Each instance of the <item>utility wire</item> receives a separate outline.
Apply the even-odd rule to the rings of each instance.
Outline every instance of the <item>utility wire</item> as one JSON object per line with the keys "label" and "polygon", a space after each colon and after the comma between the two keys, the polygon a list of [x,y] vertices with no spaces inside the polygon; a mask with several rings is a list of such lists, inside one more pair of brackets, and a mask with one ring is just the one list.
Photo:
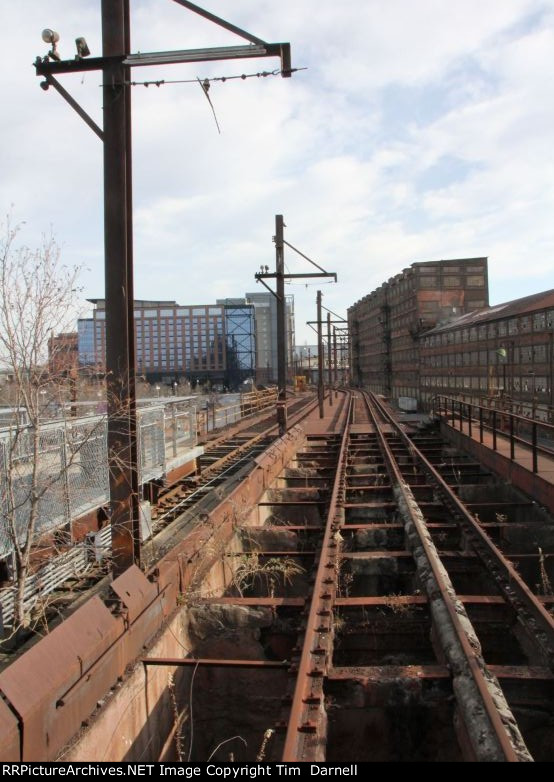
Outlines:
{"label": "utility wire", "polygon": [[[283,75],[284,72],[280,69],[270,71],[265,71],[247,74],[243,74],[228,76],[205,78],[201,80],[199,78],[178,80],[163,79],[146,81],[136,81],[124,82],[124,86],[143,86],[148,87],[152,85],[158,87],[170,84],[182,84],[197,83],[199,80],[203,84],[214,82],[224,82],[234,80],[245,80],[251,78],[265,78],[271,76]],[[298,71],[307,70],[307,67],[287,69],[287,75]]]}

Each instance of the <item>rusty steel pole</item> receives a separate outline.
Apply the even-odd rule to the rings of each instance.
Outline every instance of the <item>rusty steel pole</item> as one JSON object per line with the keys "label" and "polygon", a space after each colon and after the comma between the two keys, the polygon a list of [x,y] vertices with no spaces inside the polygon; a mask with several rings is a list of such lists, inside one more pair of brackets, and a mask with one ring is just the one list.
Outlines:
{"label": "rusty steel pole", "polygon": [[[130,457],[130,463],[134,466],[131,472],[131,491],[130,502],[134,523],[136,527],[134,535],[135,544],[134,549],[135,564],[140,565],[141,550],[140,545],[140,502],[138,432],[138,421],[136,409],[136,356],[134,306],[134,258],[133,229],[133,190],[132,167],[132,143],[131,68],[127,66],[125,70],[126,141],[126,202],[127,224],[127,306],[129,374]],[[125,0],[124,13],[125,35],[125,52],[131,54],[131,35],[130,0]]]}
{"label": "rusty steel pole", "polygon": [[337,398],[338,394],[338,378],[337,355],[337,343],[336,328],[337,327],[333,326],[333,354],[334,376],[335,398]]}
{"label": "rusty steel pole", "polygon": [[[105,273],[106,297],[106,358],[108,433],[108,461],[109,471],[113,575],[118,576],[133,564],[140,564],[140,550],[138,504],[138,482],[136,452],[136,418],[134,392],[134,351],[131,248],[132,224],[130,197],[131,181],[130,118],[129,75],[129,70],[120,62],[107,61],[103,70]],[[103,57],[108,58],[129,54],[129,0],[102,0],[102,23]]]}
{"label": "rusty steel pole", "polygon": [[323,373],[323,353],[322,330],[322,295],[321,291],[317,291],[317,325],[318,347],[318,392],[319,414],[320,419],[324,417],[324,396]]}
{"label": "rusty steel pole", "polygon": [[278,386],[277,411],[277,419],[279,430],[279,435],[283,436],[287,430],[286,397],[286,309],[284,275],[284,252],[283,231],[284,223],[282,215],[275,215],[276,277],[277,335],[277,364]]}
{"label": "rusty steel pole", "polygon": [[333,406],[332,381],[332,370],[331,366],[332,362],[331,360],[332,354],[331,329],[331,315],[329,311],[327,314],[327,351],[328,373],[329,402],[329,406]]}

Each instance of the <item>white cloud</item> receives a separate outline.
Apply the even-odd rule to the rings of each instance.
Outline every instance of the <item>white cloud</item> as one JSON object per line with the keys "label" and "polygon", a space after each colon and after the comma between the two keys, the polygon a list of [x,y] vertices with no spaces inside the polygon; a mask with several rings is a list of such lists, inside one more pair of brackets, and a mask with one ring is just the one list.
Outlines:
{"label": "white cloud", "polygon": [[[259,263],[273,264],[274,214],[284,213],[288,240],[316,261],[339,275],[339,284],[322,287],[332,309],[339,312],[414,260],[486,254],[491,258],[491,287],[511,298],[543,284],[552,265],[553,162],[551,150],[554,11],[551,0],[448,0],[343,0],[289,0],[283,3],[211,0],[205,6],[266,40],[291,40],[294,65],[309,67],[289,80],[276,77],[212,83],[210,94],[223,134],[218,135],[209,104],[197,83],[133,89],[136,295],[202,302],[251,290]],[[11,33],[4,46],[11,76],[3,86],[4,119],[1,128],[4,155],[0,207],[5,211],[13,201],[16,216],[28,222],[28,241],[53,225],[68,262],[83,261],[92,269],[84,278],[88,296],[103,295],[102,144],[53,90],[41,91],[30,63],[48,48],[39,40],[42,26],[60,29],[62,54],[72,57],[73,37],[84,34],[94,55],[101,51],[100,12],[97,0],[51,0],[9,4],[4,16]],[[143,51],[229,44],[238,40],[168,0],[133,0],[133,48]],[[134,70],[133,79],[185,79],[255,72],[278,67],[273,59]],[[61,79],[99,124],[101,119],[100,73]],[[301,322],[314,317],[316,284],[288,288],[297,298],[298,335],[312,338]],[[291,271],[308,270],[310,265],[287,250],[286,259]]]}

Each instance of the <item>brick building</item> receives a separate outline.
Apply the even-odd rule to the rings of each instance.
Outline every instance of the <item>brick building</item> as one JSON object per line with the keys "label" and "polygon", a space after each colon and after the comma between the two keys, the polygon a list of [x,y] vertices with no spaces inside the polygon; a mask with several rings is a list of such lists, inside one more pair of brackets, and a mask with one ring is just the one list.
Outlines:
{"label": "brick building", "polygon": [[420,394],[420,335],[441,322],[488,306],[488,282],[487,259],[482,257],[414,263],[349,308],[348,321],[350,340],[350,363],[352,383],[397,400],[402,397],[418,399]]}
{"label": "brick building", "polygon": [[435,394],[443,394],[478,403],[501,402],[515,412],[552,422],[552,411],[554,407],[554,289],[462,316],[426,332],[420,339],[421,399],[427,407]]}
{"label": "brick building", "polygon": [[78,332],[69,332],[56,335],[52,334],[48,341],[48,368],[49,374],[53,377],[67,377],[77,373],[79,362]]}

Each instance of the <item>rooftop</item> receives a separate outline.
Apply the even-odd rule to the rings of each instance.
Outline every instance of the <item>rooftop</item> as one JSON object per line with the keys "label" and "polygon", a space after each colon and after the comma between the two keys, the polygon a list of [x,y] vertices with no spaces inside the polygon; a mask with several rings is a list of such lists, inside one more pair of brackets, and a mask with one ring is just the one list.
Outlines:
{"label": "rooftop", "polygon": [[554,306],[554,289],[549,290],[479,310],[473,311],[435,327],[425,333],[431,334],[463,326],[473,325],[494,320],[517,316]]}

